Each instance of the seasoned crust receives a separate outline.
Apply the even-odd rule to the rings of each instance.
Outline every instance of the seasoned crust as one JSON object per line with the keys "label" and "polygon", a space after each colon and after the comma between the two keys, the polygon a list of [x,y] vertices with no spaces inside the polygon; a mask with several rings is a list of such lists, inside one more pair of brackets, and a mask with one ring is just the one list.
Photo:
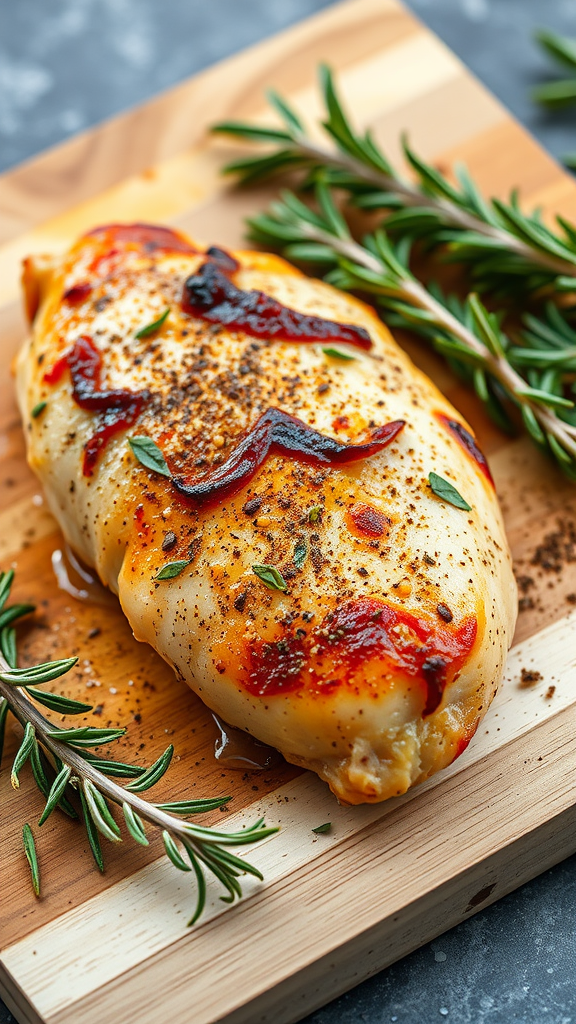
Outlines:
{"label": "seasoned crust", "polygon": [[[416,370],[368,306],[302,274],[274,255],[237,251],[236,286],[259,290],[294,310],[365,328],[373,341],[369,352],[338,345],[355,358],[344,362],[324,352],[321,344],[302,344],[254,337],[184,313],[181,303],[184,281],[202,266],[206,256],[181,236],[171,249],[167,229],[154,247],[111,228],[87,235],[35,282],[33,261],[27,264],[28,291],[39,300],[31,336],[18,359],[18,388],[31,466],[42,480],[52,509],[72,547],[118,595],[136,636],[152,645],[218,715],[280,749],[288,760],[316,771],[345,803],[375,802],[404,791],[447,764],[464,749],[496,691],[516,618],[515,588],[497,500],[488,476],[447,423],[467,425],[434,386]],[[282,409],[324,435],[352,444],[366,439],[377,425],[404,419],[406,426],[387,448],[357,464],[319,466],[272,453],[247,485],[215,507],[197,507],[181,498],[170,481],[137,463],[121,430],[100,449],[91,476],[82,472],[84,452],[100,415],[75,403],[68,369],[52,384],[45,375],[82,335],[89,337],[102,358],[102,387],[150,395],[127,433],[150,436],[162,449],[174,476],[197,478],[220,467],[251,426],[271,407]],[[473,508],[469,514],[442,502],[427,487],[431,469],[452,482]],[[253,572],[253,564],[273,564],[282,574],[288,591],[269,590]],[[163,563],[191,559],[174,580],[153,581]],[[134,333],[170,307],[170,315],[157,333],[137,339]],[[48,402],[41,416],[31,421],[30,410],[40,401]],[[305,562],[294,556],[298,545],[305,548]]]}

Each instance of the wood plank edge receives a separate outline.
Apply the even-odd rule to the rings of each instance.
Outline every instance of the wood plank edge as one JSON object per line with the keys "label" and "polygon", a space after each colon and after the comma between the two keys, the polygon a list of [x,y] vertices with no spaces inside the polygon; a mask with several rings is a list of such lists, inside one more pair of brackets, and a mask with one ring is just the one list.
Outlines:
{"label": "wood plank edge", "polygon": [[[268,962],[274,950],[268,945],[250,977],[222,977],[217,991],[208,993],[203,982],[195,993],[198,1014],[196,1024],[293,1024],[302,1016],[465,919],[478,909],[496,900],[576,851],[576,808],[573,791],[565,787],[570,757],[576,761],[573,724],[573,705],[486,759],[447,780],[436,805],[437,828],[444,837],[454,811],[453,790],[458,786],[460,803],[484,785],[491,808],[510,806],[510,813],[501,821],[504,831],[500,848],[493,853],[494,836],[472,818],[465,832],[470,865],[451,876],[448,862],[436,866],[435,873],[420,880],[418,896],[403,907],[392,902],[385,916],[376,921],[377,910],[364,888],[355,901],[356,920],[346,929],[344,922],[325,928],[320,937],[323,950],[317,960],[304,963],[305,948],[294,942],[299,925],[291,920],[282,962],[275,957],[270,971]],[[150,1024],[157,1019],[160,998],[164,1012],[175,1021],[193,993],[190,968],[194,958],[191,945],[201,937],[190,932],[109,982],[92,989],[73,1003],[45,1013],[48,1024],[97,1024],[114,1010],[118,1024],[130,1024],[133,1012],[141,1024]],[[293,908],[296,897],[307,907],[306,892],[311,888],[317,912],[330,896],[317,894],[316,877],[318,872],[338,874],[351,846],[358,843],[359,832],[327,852],[321,865],[318,857],[294,871],[289,879],[279,878],[238,905],[234,917],[223,916],[209,921],[202,934],[201,959],[225,958],[227,945],[235,949],[240,933],[257,945],[259,930],[266,936],[287,900]],[[530,779],[539,750],[543,756],[539,762],[537,788],[555,796],[548,802],[529,797]],[[499,882],[481,904],[478,893],[493,881],[494,870],[502,872]],[[373,870],[373,884],[383,883],[389,867],[384,861]],[[522,783],[524,799],[514,811],[510,787]],[[525,804],[533,809],[533,828],[521,834]],[[410,836],[410,823],[394,821],[394,811],[388,822],[389,834],[403,827]],[[373,950],[366,970],[355,971],[353,964],[364,963],[377,938],[379,949]],[[362,830],[368,847],[374,840],[374,823]],[[421,798],[407,804],[413,817]],[[349,933],[338,946],[341,933]],[[290,1009],[298,999],[298,1011]]]}
{"label": "wood plank edge", "polygon": [[11,1013],[19,1024],[45,1024],[44,1018],[39,1015],[9,971],[0,959],[0,995]]}
{"label": "wood plank edge", "polygon": [[[292,1024],[445,932],[478,913],[576,851],[576,804],[463,873],[456,880],[450,879],[433,892],[432,903],[429,894],[382,922],[273,988],[248,1004],[218,1020],[224,1024]],[[544,861],[540,860],[541,851],[549,845],[551,849]],[[468,909],[464,913],[455,908],[465,903]],[[426,899],[426,917],[421,913]]]}

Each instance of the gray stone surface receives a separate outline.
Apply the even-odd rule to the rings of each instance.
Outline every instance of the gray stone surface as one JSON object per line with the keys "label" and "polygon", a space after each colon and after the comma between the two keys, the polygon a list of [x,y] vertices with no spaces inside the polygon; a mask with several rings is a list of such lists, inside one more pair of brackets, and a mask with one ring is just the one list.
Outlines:
{"label": "gray stone surface", "polygon": [[[188,0],[5,0],[0,0],[0,169],[8,167],[86,127],[148,97],[209,64],[328,5],[330,0],[214,0],[206,5]],[[567,861],[307,1018],[305,1024],[431,1024],[445,1020],[457,1024],[576,1024],[576,949],[575,944],[576,856]],[[576,114],[551,115],[540,113],[529,101],[529,88],[547,76],[547,64],[532,42],[533,28],[543,24],[576,37],[576,5],[573,0],[451,0],[410,0],[409,6],[440,35],[554,155],[576,152]],[[12,1024],[13,1019],[0,1004],[0,1024]],[[194,1024],[193,1015],[173,1024]]]}

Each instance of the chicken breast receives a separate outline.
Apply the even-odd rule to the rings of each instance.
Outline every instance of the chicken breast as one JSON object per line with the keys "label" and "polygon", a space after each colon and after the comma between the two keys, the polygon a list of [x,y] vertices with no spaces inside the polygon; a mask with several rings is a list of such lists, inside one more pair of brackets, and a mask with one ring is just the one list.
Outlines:
{"label": "chicken breast", "polygon": [[343,803],[377,802],[401,793],[452,762],[468,744],[498,687],[515,623],[516,597],[511,562],[490,472],[470,429],[435,387],[411,363],[370,308],[269,254],[199,249],[176,231],[141,225],[110,225],[81,238],[64,258],[26,260],[23,281],[32,330],[17,362],[17,384],[30,461],[69,545],[117,595],[137,639],[150,643],[218,716],[280,750],[287,760],[317,772]]}

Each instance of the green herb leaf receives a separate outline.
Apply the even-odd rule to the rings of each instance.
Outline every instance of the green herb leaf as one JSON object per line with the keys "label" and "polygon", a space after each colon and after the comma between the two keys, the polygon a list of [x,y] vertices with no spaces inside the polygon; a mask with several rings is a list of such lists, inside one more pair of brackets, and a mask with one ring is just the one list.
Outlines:
{"label": "green herb leaf", "polygon": [[301,569],[306,561],[308,553],[307,543],[305,539],[299,539],[296,544],[293,557],[293,562],[297,569]]}
{"label": "green herb leaf", "polygon": [[3,696],[0,700],[0,764],[1,764],[4,742],[7,717],[9,709],[8,705]]}
{"label": "green herb leaf", "polygon": [[95,862],[99,870],[104,873],[104,863],[98,831],[91,816],[87,801],[82,787],[79,788],[83,819],[86,830],[90,848]]}
{"label": "green herb leaf", "polygon": [[308,510],[308,521],[313,524],[319,522],[322,514],[324,510],[324,506],[321,505],[317,505]]}
{"label": "green herb leaf", "polygon": [[174,840],[166,830],[163,829],[162,836],[166,852],[169,858],[175,866],[181,871],[188,872],[192,870],[191,866],[184,861]]}
{"label": "green herb leaf", "polygon": [[197,886],[197,902],[194,914],[188,922],[188,927],[194,925],[201,915],[205,906],[206,896],[206,884],[203,872],[192,848],[187,844],[187,851],[191,864],[196,876]]}
{"label": "green herb leaf", "polygon": [[139,462],[147,468],[163,476],[170,477],[171,474],[163,454],[161,450],[158,446],[150,437],[142,435],[128,438],[128,442],[133,453]]}
{"label": "green herb leaf", "polygon": [[170,744],[156,762],[135,781],[127,784],[126,789],[132,792],[142,792],[147,790],[153,786],[160,780],[167,770],[171,762],[174,751],[174,746]]}
{"label": "green herb leaf", "polygon": [[4,627],[0,632],[0,650],[6,661],[11,669],[15,669],[17,664],[16,647],[16,630],[12,627]]}
{"label": "green herb leaf", "polygon": [[471,511],[472,508],[465,500],[451,483],[434,472],[430,472],[429,477],[429,484],[434,494],[446,502],[456,507],[465,511]]}
{"label": "green herb leaf", "polygon": [[2,629],[16,620],[36,610],[33,604],[16,604],[5,608],[0,614],[0,629]]}
{"label": "green herb leaf", "polygon": [[156,320],[141,328],[135,335],[135,339],[141,339],[149,336],[158,331],[165,322],[169,315],[171,310],[168,306],[161,315]]}
{"label": "green herb leaf", "polygon": [[35,730],[31,723],[27,721],[23,739],[14,761],[11,773],[11,784],[14,789],[18,789],[20,784],[19,781],[19,773],[29,757],[32,749],[35,743]]}
{"label": "green herb leaf", "polygon": [[182,815],[201,813],[206,813],[219,808],[231,800],[230,796],[216,798],[191,800],[157,804],[155,806],[159,809],[171,813]]}
{"label": "green herb leaf", "polygon": [[36,419],[43,412],[47,405],[47,401],[40,401],[32,409],[30,414],[32,419]]}
{"label": "green herb leaf", "polygon": [[344,361],[355,361],[356,357],[350,353],[337,349],[333,347],[323,347],[322,350],[327,356]]}
{"label": "green herb leaf", "polygon": [[32,830],[29,824],[25,823],[23,827],[23,842],[25,854],[30,867],[33,889],[36,897],[40,897],[40,876],[35,844]]}
{"label": "green herb leaf", "polygon": [[149,842],[145,834],[143,822],[130,805],[125,801],[122,806],[125,820],[129,833],[136,842],[144,846],[148,846]]}
{"label": "green herb leaf", "polygon": [[13,580],[15,575],[14,570],[10,570],[7,572],[0,572],[0,610],[3,608],[9,596]]}
{"label": "green herb leaf", "polygon": [[[16,686],[24,686],[47,682],[66,674],[78,661],[77,657],[58,661],[42,663],[28,668],[15,668],[0,672],[0,679]],[[6,612],[11,611],[10,607]]]}
{"label": "green herb leaf", "polygon": [[87,750],[83,750],[83,758],[90,763],[95,769],[112,778],[138,778],[143,775],[146,769],[144,767],[111,760],[102,759],[94,755]]}
{"label": "green herb leaf", "polygon": [[257,577],[270,589],[285,592],[287,589],[287,584],[279,570],[273,566],[265,564],[256,564],[252,566],[252,570]]}
{"label": "green herb leaf", "polygon": [[58,694],[43,691],[34,687],[29,686],[24,688],[38,703],[64,715],[69,714],[80,714],[92,711],[92,705],[71,699]]}
{"label": "green herb leaf", "polygon": [[[46,799],[48,799],[51,788],[48,778],[48,773],[51,773],[52,767],[48,762],[37,741],[36,741],[30,753],[30,763],[35,781],[39,790]],[[78,815],[74,808],[66,796],[62,794],[58,806],[66,815],[74,820],[78,820]],[[60,768],[64,766],[55,758],[58,768]]]}
{"label": "green herb leaf", "polygon": [[120,830],[112,815],[104,797],[89,779],[84,779],[82,783],[82,787],[86,801],[87,808],[91,818],[99,832],[112,842],[116,842],[121,841]]}
{"label": "green herb leaf", "polygon": [[159,570],[156,575],[152,577],[153,582],[175,578],[180,575],[187,566],[191,564],[192,559],[187,559],[183,560],[178,560],[164,564]]}
{"label": "green herb leaf", "polygon": [[324,834],[330,832],[332,827],[332,822],[327,822],[312,829],[312,832],[316,834]]}
{"label": "green herb leaf", "polygon": [[72,769],[64,764],[55,779],[48,795],[47,802],[38,824],[40,826],[45,822],[51,813],[58,804],[64,792],[72,774]]}
{"label": "green herb leaf", "polygon": [[46,736],[77,747],[90,747],[97,746],[109,743],[123,736],[126,732],[126,728],[114,729],[102,729],[86,726],[86,727],[67,729],[47,729]]}

